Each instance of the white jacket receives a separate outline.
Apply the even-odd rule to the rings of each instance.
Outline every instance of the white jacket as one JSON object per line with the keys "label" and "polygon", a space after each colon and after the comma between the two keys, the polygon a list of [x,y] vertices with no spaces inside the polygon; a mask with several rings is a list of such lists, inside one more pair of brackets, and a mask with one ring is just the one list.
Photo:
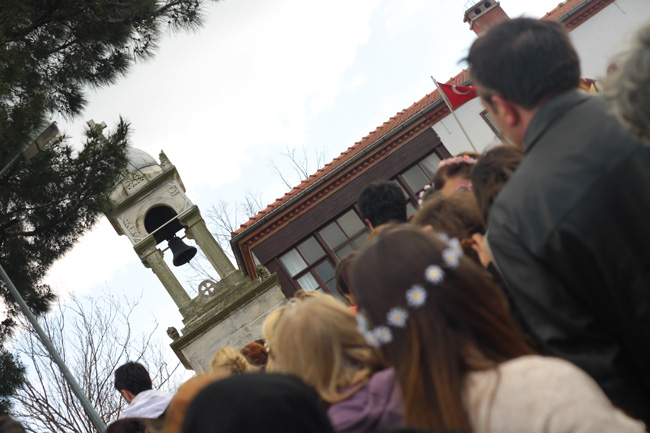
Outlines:
{"label": "white jacket", "polygon": [[157,390],[148,390],[141,392],[134,398],[126,409],[122,411],[118,419],[129,418],[158,418],[167,408],[173,396],[173,394]]}

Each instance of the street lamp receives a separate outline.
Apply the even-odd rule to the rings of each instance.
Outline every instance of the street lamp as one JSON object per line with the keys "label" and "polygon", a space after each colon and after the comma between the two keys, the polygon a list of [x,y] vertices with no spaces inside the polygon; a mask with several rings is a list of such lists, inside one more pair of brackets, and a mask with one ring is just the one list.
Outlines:
{"label": "street lamp", "polygon": [[[5,283],[14,298],[38,335],[41,341],[48,351],[59,368],[88,415],[91,421],[100,433],[105,433],[106,426],[70,372],[65,363],[40,325],[24,300],[4,269],[0,263],[0,276]],[[51,140],[58,136],[59,132],[56,122],[53,121],[33,142],[23,148],[0,172],[1,177],[23,154],[28,161],[38,152],[45,149]]]}
{"label": "street lamp", "polygon": [[0,172],[0,177],[23,155],[28,160],[29,160],[40,151],[45,150],[53,139],[59,135],[59,130],[56,121],[51,121],[47,128],[41,132],[41,134],[32,142],[24,147]]}

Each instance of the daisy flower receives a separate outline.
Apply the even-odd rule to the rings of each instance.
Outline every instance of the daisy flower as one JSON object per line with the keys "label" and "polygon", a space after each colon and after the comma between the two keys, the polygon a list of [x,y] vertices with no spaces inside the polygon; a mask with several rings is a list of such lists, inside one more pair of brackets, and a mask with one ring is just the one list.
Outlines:
{"label": "daisy flower", "polygon": [[439,284],[442,280],[444,275],[443,270],[439,266],[435,265],[429,265],[425,270],[425,279],[429,282],[433,284]]}
{"label": "daisy flower", "polygon": [[444,250],[442,254],[443,259],[447,267],[451,268],[455,268],[458,266],[459,262],[460,255],[458,255],[456,251],[451,247],[449,248]]}
{"label": "daisy flower", "polygon": [[420,307],[424,304],[426,300],[427,294],[426,290],[420,285],[413,285],[406,293],[407,304],[411,307],[416,308]]}
{"label": "daisy flower", "polygon": [[356,315],[357,327],[358,332],[363,335],[364,333],[368,331],[368,321],[366,317],[361,313],[358,312]]}
{"label": "daisy flower", "polygon": [[460,242],[457,238],[453,238],[448,241],[449,246],[457,253],[460,257],[463,253],[462,246]]}
{"label": "daisy flower", "polygon": [[379,327],[375,328],[374,333],[378,340],[380,344],[384,344],[389,343],[392,341],[392,333],[389,327],[385,326],[377,326]]}
{"label": "daisy flower", "polygon": [[380,346],[380,342],[378,337],[375,332],[371,331],[368,331],[363,333],[365,339],[368,345],[372,347],[378,347]]}
{"label": "daisy flower", "polygon": [[387,320],[390,325],[397,327],[405,327],[408,316],[408,312],[404,309],[400,307],[395,307],[390,310],[387,315]]}

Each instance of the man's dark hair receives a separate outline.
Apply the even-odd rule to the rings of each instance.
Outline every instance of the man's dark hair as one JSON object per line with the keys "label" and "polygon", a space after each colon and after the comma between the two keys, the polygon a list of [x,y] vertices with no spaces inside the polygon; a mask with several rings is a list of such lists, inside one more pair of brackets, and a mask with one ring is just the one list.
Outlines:
{"label": "man's dark hair", "polygon": [[504,21],[494,26],[472,44],[467,59],[472,79],[483,88],[482,97],[489,101],[491,96],[490,92],[495,92],[526,109],[535,108],[547,98],[577,87],[579,83],[580,75],[579,59],[564,27],[555,21],[520,18]]}
{"label": "man's dark hair", "polygon": [[144,366],[135,362],[127,362],[115,370],[115,388],[119,391],[126,390],[137,396],[140,392],[152,389],[152,382],[148,372]]}
{"label": "man's dark hair", "polygon": [[358,201],[358,205],[363,219],[368,219],[374,228],[390,222],[407,222],[406,199],[402,190],[399,185],[392,181],[383,181],[370,184],[364,188],[359,197]]}

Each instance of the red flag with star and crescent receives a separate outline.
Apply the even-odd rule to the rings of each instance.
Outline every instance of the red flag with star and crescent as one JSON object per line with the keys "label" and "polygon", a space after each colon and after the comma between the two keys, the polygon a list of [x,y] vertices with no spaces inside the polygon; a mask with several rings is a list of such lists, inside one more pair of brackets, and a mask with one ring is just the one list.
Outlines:
{"label": "red flag with star and crescent", "polygon": [[444,84],[438,83],[439,87],[443,91],[449,102],[452,108],[456,108],[462,105],[472,99],[476,98],[478,95],[476,86],[461,86]]}

